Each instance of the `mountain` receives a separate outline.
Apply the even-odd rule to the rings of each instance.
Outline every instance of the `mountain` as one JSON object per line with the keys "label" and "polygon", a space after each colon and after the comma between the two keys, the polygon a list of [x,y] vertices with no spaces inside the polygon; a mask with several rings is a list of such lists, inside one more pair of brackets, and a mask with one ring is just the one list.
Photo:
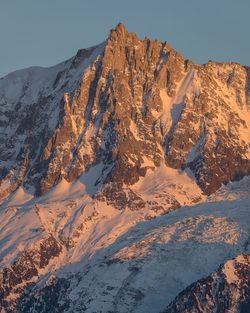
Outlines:
{"label": "mountain", "polygon": [[183,312],[210,312],[215,311],[223,313],[224,312],[240,312],[244,313],[250,311],[250,262],[249,255],[238,255],[235,259],[227,261],[224,265],[220,267],[218,271],[205,278],[200,280],[196,283],[193,284],[180,294],[169,306],[164,312],[166,313]]}
{"label": "mountain", "polygon": [[[249,209],[250,197],[249,193],[250,179],[246,178],[239,182],[229,184],[221,189],[204,203],[183,207],[162,216],[149,220],[139,220],[141,212],[128,210],[120,211],[104,204],[93,207],[86,206],[82,212],[80,203],[83,199],[52,201],[46,200],[38,205],[39,213],[43,218],[43,225],[48,229],[50,225],[58,225],[58,230],[51,229],[51,238],[45,238],[46,229],[39,244],[37,232],[38,222],[30,210],[31,205],[21,209],[19,221],[14,226],[14,221],[8,223],[8,227],[16,231],[14,244],[20,252],[20,246],[24,241],[32,240],[32,246],[25,253],[15,258],[15,263],[5,267],[2,278],[3,286],[2,292],[4,296],[3,305],[7,312],[142,312],[160,312],[181,292],[191,284],[217,270],[220,265],[241,254],[249,256]],[[60,236],[66,232],[71,235],[70,245],[63,242]],[[243,285],[250,277],[241,275]],[[22,225],[29,226],[29,230],[24,230]],[[21,240],[16,238],[19,232]],[[61,225],[65,225],[63,229],[59,230]],[[76,225],[82,225],[80,230]],[[32,222],[27,223],[28,217]],[[9,243],[9,250],[13,247]],[[74,222],[72,215],[76,216]],[[17,299],[17,311],[15,308]]]}
{"label": "mountain", "polygon": [[[241,254],[247,257],[249,250],[249,231],[250,119],[250,67],[234,63],[209,62],[203,65],[194,64],[172,48],[168,42],[163,43],[146,38],[142,41],[133,33],[129,33],[121,23],[110,32],[106,41],[98,46],[79,50],[73,58],[51,68],[35,67],[14,72],[0,79],[0,268],[0,307],[3,312],[160,312],[183,290],[185,297],[189,297],[189,285],[203,279],[210,289],[210,280],[204,278],[217,270],[219,265]],[[186,300],[178,296],[176,301],[181,303]]]}

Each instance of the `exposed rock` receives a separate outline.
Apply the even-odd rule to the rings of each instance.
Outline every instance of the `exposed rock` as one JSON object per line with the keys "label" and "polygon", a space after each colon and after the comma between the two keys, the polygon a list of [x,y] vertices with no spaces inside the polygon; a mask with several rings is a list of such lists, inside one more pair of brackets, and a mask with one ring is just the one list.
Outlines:
{"label": "exposed rock", "polygon": [[249,312],[250,308],[250,255],[238,255],[235,259],[228,261],[219,268],[217,272],[213,273],[209,276],[194,283],[179,294],[163,313],[196,313],[200,312],[205,313],[215,312],[226,313],[234,312],[243,313]]}
{"label": "exposed rock", "polygon": [[[249,68],[235,63],[220,63],[210,62],[202,66],[196,65],[185,59],[168,44],[147,39],[141,40],[133,33],[129,33],[121,23],[116,28],[111,31],[107,40],[103,45],[89,49],[80,49],[75,57],[51,69],[34,69],[21,71],[10,74],[3,79],[0,86],[3,122],[1,136],[0,156],[2,161],[1,176],[1,197],[5,198],[22,184],[27,187],[34,185],[37,194],[43,194],[64,179],[72,182],[94,165],[103,163],[104,167],[112,165],[104,182],[116,184],[112,188],[122,195],[122,188],[132,185],[145,175],[148,169],[157,167],[165,160],[168,166],[178,169],[190,168],[194,173],[201,188],[208,195],[217,190],[223,183],[240,178],[250,173],[249,148],[249,136],[238,137],[238,133],[249,133],[249,120],[247,116],[249,100]],[[10,98],[9,93],[11,84],[14,79],[19,80],[20,95]],[[45,84],[35,84],[40,78]]]}
{"label": "exposed rock", "polygon": [[[62,242],[67,250],[74,249],[77,242],[83,240],[84,231],[89,235],[88,230],[107,218],[102,210],[96,211],[94,206],[102,206],[112,213],[114,220],[128,211],[136,216],[135,223],[165,214],[180,207],[201,201],[204,195],[211,195],[224,184],[250,174],[250,68],[236,63],[225,63],[209,62],[203,65],[194,64],[172,48],[168,42],[138,38],[136,34],[128,32],[122,24],[118,24],[110,33],[106,41],[100,45],[87,49],[80,49],[74,57],[51,68],[32,68],[11,73],[0,80],[0,185],[1,217],[5,224],[5,214],[9,215],[5,231],[9,234],[9,225],[18,225],[19,219],[36,210],[35,201],[43,203],[43,220],[37,223],[43,231],[48,227],[50,236],[41,241],[31,235],[26,238],[35,245],[33,249],[25,249],[21,246],[18,257],[12,257],[16,260],[2,269],[0,280],[0,293],[1,305],[8,312],[15,312],[18,300],[18,310],[28,312],[37,311],[48,312],[51,305],[53,310],[67,310],[67,304],[60,305],[60,292],[66,293],[68,282],[59,278],[51,281],[49,285],[39,291],[35,289],[39,273],[50,265],[53,259],[62,253]],[[29,195],[34,194],[35,198],[25,206],[11,202],[20,191]],[[62,182],[61,201],[42,202]],[[128,288],[135,302],[144,296],[140,290]],[[32,290],[32,298],[19,297],[25,292]],[[221,288],[227,292],[231,291],[232,286],[225,283]],[[69,195],[70,199],[64,199],[63,192],[76,192]],[[46,208],[54,205],[51,217]],[[166,175],[158,182],[156,173]],[[58,305],[53,307],[53,294]],[[32,218],[41,218],[41,216],[31,214]],[[215,274],[210,279],[212,285]]]}
{"label": "exposed rock", "polygon": [[62,250],[61,246],[51,234],[49,237],[41,241],[38,248],[29,249],[22,252],[21,256],[10,266],[1,270],[0,277],[0,309],[4,309],[8,312],[15,312],[16,299],[18,299],[19,295],[23,292],[28,285],[32,283],[32,279],[37,279],[38,275],[38,270],[46,267],[52,259],[56,257],[60,254]]}

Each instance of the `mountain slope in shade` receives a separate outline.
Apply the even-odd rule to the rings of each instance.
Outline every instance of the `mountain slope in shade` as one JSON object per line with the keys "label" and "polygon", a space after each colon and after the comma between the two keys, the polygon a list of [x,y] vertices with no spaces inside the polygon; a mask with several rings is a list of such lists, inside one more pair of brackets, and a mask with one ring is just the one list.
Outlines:
{"label": "mountain slope in shade", "polygon": [[[51,68],[32,68],[14,72],[0,79],[0,304],[2,312],[146,312],[160,312],[183,290],[191,284],[217,270],[218,266],[237,255],[249,253],[249,208],[250,140],[250,68],[236,63],[209,62],[203,65],[192,64],[166,43],[139,38],[120,24],[111,31],[107,40],[98,46],[79,50],[76,56]],[[188,263],[190,273],[182,272]]]}
{"label": "mountain slope in shade", "polygon": [[176,298],[163,313],[173,313],[182,312],[180,313],[217,312],[225,313],[228,312],[234,312],[245,313],[250,311],[250,255],[238,255],[235,259],[227,261],[224,265],[219,268],[217,272],[213,273],[206,278],[200,280],[184,290],[183,292],[179,294]]}

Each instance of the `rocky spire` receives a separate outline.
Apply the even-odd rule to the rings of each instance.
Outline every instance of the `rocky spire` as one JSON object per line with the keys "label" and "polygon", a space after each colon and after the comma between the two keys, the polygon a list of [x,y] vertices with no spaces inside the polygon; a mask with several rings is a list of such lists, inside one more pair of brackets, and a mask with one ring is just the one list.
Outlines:
{"label": "rocky spire", "polygon": [[125,27],[124,24],[120,23],[118,23],[116,27],[112,29],[111,29],[108,39],[113,40],[124,40],[128,34],[128,32]]}
{"label": "rocky spire", "polygon": [[[250,154],[248,144],[249,125],[246,106],[249,101],[249,74],[241,65],[209,63],[205,66],[194,65],[166,43],[148,39],[140,40],[134,33],[128,32],[123,24],[119,23],[110,33],[105,44],[89,49],[80,50],[75,58],[53,69],[53,75],[40,86],[34,83],[48,76],[40,76],[40,71],[36,73],[38,78],[34,81],[24,80],[22,88],[26,93],[21,98],[17,97],[10,110],[6,112],[5,121],[0,126],[0,131],[4,136],[0,141],[0,158],[4,165],[0,168],[0,178],[3,186],[8,186],[0,191],[0,198],[6,197],[20,186],[34,185],[39,194],[46,192],[63,178],[72,182],[96,164],[103,164],[111,170],[102,174],[100,189],[108,182],[116,186],[119,193],[123,185],[130,186],[144,176],[149,168],[155,168],[165,161],[168,167],[183,169],[187,167],[193,171],[202,190],[208,194],[214,192],[225,182],[250,174]],[[33,129],[39,140],[34,140],[30,133]],[[4,134],[6,127],[13,129],[13,133]],[[113,190],[109,198],[115,199]],[[19,106],[19,101],[24,101],[25,105]],[[1,95],[6,98],[4,87]],[[32,97],[28,87],[32,85]],[[36,102],[33,95],[37,89]],[[15,114],[16,107],[21,112]],[[227,94],[221,93],[222,88]],[[16,147],[21,147],[18,152]]]}

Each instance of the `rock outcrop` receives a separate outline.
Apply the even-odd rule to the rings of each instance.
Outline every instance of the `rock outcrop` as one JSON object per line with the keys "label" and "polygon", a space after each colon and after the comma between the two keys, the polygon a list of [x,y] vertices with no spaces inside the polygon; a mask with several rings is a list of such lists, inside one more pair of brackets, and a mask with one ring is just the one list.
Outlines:
{"label": "rock outcrop", "polygon": [[235,259],[228,261],[218,269],[218,271],[213,273],[209,276],[194,283],[179,294],[176,298],[163,313],[196,313],[200,312],[205,313],[213,312],[228,313],[232,312],[245,313],[250,311],[250,255],[238,255]]}
{"label": "rock outcrop", "polygon": [[45,269],[48,265],[54,258],[59,256],[62,250],[61,244],[57,242],[55,238],[51,234],[50,236],[42,240],[39,245],[39,248],[28,249],[23,252],[9,267],[3,268],[0,274],[0,308],[4,308],[8,313],[15,312],[16,301],[25,290],[30,285],[36,281],[39,276],[39,270]]}

